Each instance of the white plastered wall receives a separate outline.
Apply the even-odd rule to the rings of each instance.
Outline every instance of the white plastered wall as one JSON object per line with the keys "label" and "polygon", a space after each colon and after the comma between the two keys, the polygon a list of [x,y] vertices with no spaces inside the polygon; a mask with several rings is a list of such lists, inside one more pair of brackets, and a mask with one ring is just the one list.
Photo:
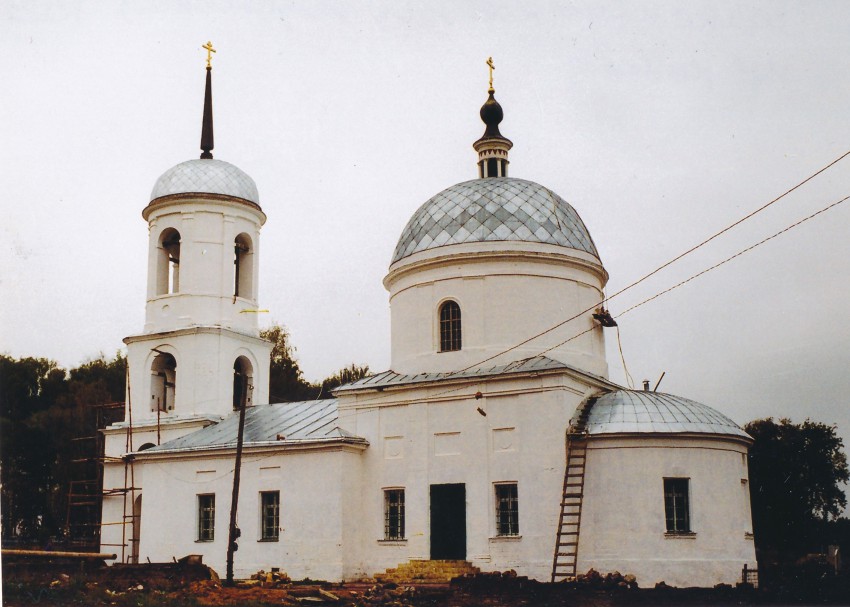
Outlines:
{"label": "white plastered wall", "polygon": [[[399,373],[441,372],[461,369],[484,360],[509,348],[514,348],[492,364],[506,363],[540,353],[600,376],[608,376],[602,330],[592,317],[593,310],[603,299],[603,289],[607,276],[598,259],[582,252],[544,244],[488,242],[448,246],[422,252],[403,259],[392,266],[383,283],[390,292],[392,369]],[[449,299],[457,301],[461,309],[462,331],[462,350],[454,352],[440,352],[439,306]],[[579,317],[518,348],[513,347],[585,310]]]}
{"label": "white plastered wall", "polygon": [[[719,583],[733,584],[740,581],[743,565],[755,568],[756,564],[748,497],[746,445],[734,439],[643,435],[639,437],[593,438],[589,441],[577,570],[584,573],[591,567],[599,571],[616,571],[635,574],[639,584],[646,587],[662,581],[674,586],[713,586]],[[691,535],[666,534],[663,478],[689,478]]]}
{"label": "white plastered wall", "polygon": [[[266,217],[262,212],[236,200],[198,197],[147,207],[145,216],[149,223],[149,252],[145,333],[153,333],[199,325],[216,325],[255,335],[258,334],[257,313],[244,310],[257,310],[259,266],[259,234]],[[158,293],[157,282],[159,260],[163,253],[160,243],[161,234],[171,227],[180,233],[179,288],[177,293],[164,294]],[[234,247],[236,238],[241,234],[246,234],[252,243],[251,258],[252,262],[251,293],[234,296]]]}
{"label": "white plastered wall", "polygon": [[[244,578],[259,570],[279,567],[295,579],[341,580],[345,575],[345,556],[347,549],[345,525],[357,520],[346,508],[351,496],[346,478],[358,478],[362,447],[331,445],[315,450],[244,451],[243,456],[238,514],[238,525],[242,533],[234,557],[235,578]],[[205,563],[222,575],[226,570],[226,558],[234,463],[233,451],[216,455],[171,457],[161,456],[139,457],[135,467],[141,474],[147,489],[143,489],[142,536],[139,552],[140,561],[167,562],[188,554],[201,554]],[[260,491],[280,491],[280,532],[278,541],[261,541]],[[213,541],[198,541],[198,494],[215,494],[215,532]]]}
{"label": "white plastered wall", "polygon": [[[129,562],[132,554],[129,538],[133,520],[124,518],[125,513],[129,514],[129,503],[142,492],[121,491],[128,487],[144,488],[144,470],[138,466],[127,467],[121,458],[127,453],[127,421],[114,425],[104,430],[106,459],[104,464],[103,481],[104,495],[101,518],[101,552],[114,553],[124,562]],[[198,430],[217,421],[214,416],[177,419],[169,418],[166,423],[157,425],[155,419],[135,424],[133,428],[131,449],[136,451],[146,444],[160,444]]]}
{"label": "white plastered wall", "polygon": [[[466,492],[467,559],[483,570],[513,570],[536,579],[549,580],[564,469],[564,436],[569,418],[591,387],[562,373],[538,376],[476,382],[449,391],[446,385],[344,396],[340,402],[340,425],[369,441],[371,447],[363,454],[364,462],[357,541],[352,546],[360,566],[354,570],[370,575],[410,560],[430,559],[430,484],[464,483]],[[520,537],[496,537],[495,482],[516,482],[518,486]],[[405,488],[406,541],[383,541],[383,492],[385,488]]]}
{"label": "white plastered wall", "polygon": [[233,381],[234,363],[239,356],[245,356],[251,363],[253,376],[251,404],[267,404],[269,400],[269,369],[272,344],[258,337],[216,327],[193,327],[160,334],[135,336],[124,339],[128,346],[128,364],[130,371],[129,398],[132,403],[134,423],[157,418],[157,410],[152,398],[152,364],[159,351],[171,354],[176,360],[176,377],[174,393],[174,410],[159,414],[164,424],[174,417],[211,414],[225,416],[233,411]]}

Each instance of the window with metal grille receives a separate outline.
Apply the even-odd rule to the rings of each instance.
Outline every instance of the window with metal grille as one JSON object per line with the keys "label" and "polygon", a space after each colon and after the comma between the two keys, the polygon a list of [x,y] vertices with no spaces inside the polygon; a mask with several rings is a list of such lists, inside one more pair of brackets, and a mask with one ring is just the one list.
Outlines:
{"label": "window with metal grille", "polygon": [[689,511],[689,478],[664,478],[664,494],[666,525],[666,529],[668,533],[691,533]]}
{"label": "window with metal grille", "polygon": [[261,539],[267,541],[276,541],[279,539],[280,517],[280,491],[260,492],[261,501]]}
{"label": "window with metal grille", "polygon": [[454,301],[447,301],[440,307],[440,351],[443,352],[461,350],[461,311],[459,305]]}
{"label": "window with metal grille", "polygon": [[198,541],[214,541],[215,516],[215,494],[201,494],[197,496],[198,500]]}
{"label": "window with metal grille", "polygon": [[385,540],[403,540],[405,537],[405,496],[404,489],[386,489],[384,493],[385,530],[384,537]]}
{"label": "window with metal grille", "polygon": [[518,492],[516,483],[501,483],[495,485],[496,513],[496,530],[497,536],[514,536],[519,535],[518,512]]}

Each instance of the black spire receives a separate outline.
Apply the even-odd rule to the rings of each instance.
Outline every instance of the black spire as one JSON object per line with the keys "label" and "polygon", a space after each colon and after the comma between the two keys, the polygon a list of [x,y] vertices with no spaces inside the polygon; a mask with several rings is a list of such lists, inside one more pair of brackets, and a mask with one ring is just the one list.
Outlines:
{"label": "black spire", "polygon": [[201,159],[212,159],[213,156],[211,152],[214,148],[213,123],[211,81],[211,67],[209,64],[207,67],[203,116],[201,142],[200,147],[203,152],[200,156]]}

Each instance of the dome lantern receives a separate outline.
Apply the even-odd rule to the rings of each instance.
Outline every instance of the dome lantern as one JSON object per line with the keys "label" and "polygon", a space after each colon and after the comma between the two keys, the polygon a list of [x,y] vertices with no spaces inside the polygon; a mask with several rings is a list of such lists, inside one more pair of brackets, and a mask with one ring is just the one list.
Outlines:
{"label": "dome lantern", "polygon": [[489,96],[480,110],[480,117],[487,127],[482,137],[472,144],[478,155],[478,168],[479,178],[498,177],[507,177],[508,152],[512,147],[513,143],[500,133],[499,127],[504,115],[501,105],[495,100],[492,75],[495,67],[491,56],[486,62],[490,71],[490,79],[488,92]]}

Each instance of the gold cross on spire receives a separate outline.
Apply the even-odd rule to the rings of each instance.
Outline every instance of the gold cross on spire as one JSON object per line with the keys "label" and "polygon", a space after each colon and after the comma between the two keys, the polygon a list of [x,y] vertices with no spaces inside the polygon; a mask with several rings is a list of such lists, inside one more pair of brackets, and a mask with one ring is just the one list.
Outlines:
{"label": "gold cross on spire", "polygon": [[493,71],[495,68],[492,57],[489,57],[486,62],[489,68],[489,88],[488,93],[494,93],[493,82]]}
{"label": "gold cross on spire", "polygon": [[211,70],[211,61],[212,53],[214,53],[217,51],[213,47],[211,41],[209,41],[204,45],[201,47],[207,50],[207,68]]}

